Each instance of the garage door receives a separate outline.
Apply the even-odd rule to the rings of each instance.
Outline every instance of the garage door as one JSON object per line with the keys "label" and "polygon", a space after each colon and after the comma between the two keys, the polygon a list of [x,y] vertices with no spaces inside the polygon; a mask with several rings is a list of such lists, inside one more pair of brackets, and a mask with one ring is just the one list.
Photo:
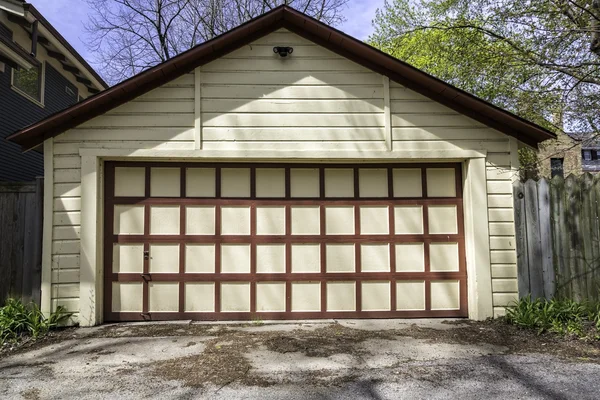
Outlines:
{"label": "garage door", "polygon": [[467,317],[466,275],[460,166],[456,164],[394,165],[363,164],[359,165],[144,163],[106,163],[105,188],[105,321],[191,319],[206,320],[430,317]]}

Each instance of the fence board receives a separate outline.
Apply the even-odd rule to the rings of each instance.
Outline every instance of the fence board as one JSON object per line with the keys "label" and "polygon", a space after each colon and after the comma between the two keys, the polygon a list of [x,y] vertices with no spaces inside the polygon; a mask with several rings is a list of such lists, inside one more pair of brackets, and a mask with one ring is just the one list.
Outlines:
{"label": "fence board", "polygon": [[9,296],[20,297],[27,301],[33,300],[39,304],[40,295],[41,261],[42,210],[41,205],[43,197],[42,178],[33,183],[0,183],[0,304]]}
{"label": "fence board", "polygon": [[555,274],[554,273],[552,258],[553,258],[552,245],[551,223],[550,216],[550,190],[548,182],[543,178],[538,184],[538,208],[539,222],[540,246],[542,255],[541,259],[542,273],[543,291],[545,299],[550,299],[554,293]]}
{"label": "fence board", "polygon": [[[539,267],[542,256],[541,241],[539,227],[539,214],[537,184],[533,179],[525,183],[525,204],[526,228],[528,255],[530,290],[532,298],[544,297],[543,289],[544,287],[542,269]],[[534,268],[531,266],[537,266]]]}
{"label": "fence board", "polygon": [[591,299],[593,296],[593,289],[592,272],[594,268],[593,263],[592,246],[592,196],[593,192],[592,187],[593,180],[592,175],[588,173],[582,176],[581,183],[581,233],[581,241],[578,243],[581,248],[581,264],[583,268],[582,273],[582,281],[585,282],[585,292],[583,296],[584,299]]}

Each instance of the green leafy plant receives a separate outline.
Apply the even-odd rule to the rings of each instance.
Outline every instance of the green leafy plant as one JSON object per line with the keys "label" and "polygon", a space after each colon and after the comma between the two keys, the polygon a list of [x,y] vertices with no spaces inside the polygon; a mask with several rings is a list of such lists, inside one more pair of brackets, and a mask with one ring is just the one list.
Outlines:
{"label": "green leafy plant", "polygon": [[513,306],[507,308],[506,319],[508,323],[524,328],[537,330],[538,334],[545,332],[551,332],[563,335],[575,336],[581,338],[589,336],[595,338],[599,337],[596,332],[590,333],[591,329],[596,330],[600,330],[600,304],[584,303],[580,303],[566,299],[554,299],[550,300],[542,299],[538,299],[532,300],[529,296],[514,303]]}
{"label": "green leafy plant", "polygon": [[19,300],[15,299],[8,299],[3,307],[0,308],[0,345],[9,342],[14,342],[25,336],[30,336],[36,338],[44,335],[51,329],[56,327],[70,317],[73,313],[67,312],[64,308],[59,306],[56,311],[47,318],[43,314],[39,308],[35,303],[25,304]]}

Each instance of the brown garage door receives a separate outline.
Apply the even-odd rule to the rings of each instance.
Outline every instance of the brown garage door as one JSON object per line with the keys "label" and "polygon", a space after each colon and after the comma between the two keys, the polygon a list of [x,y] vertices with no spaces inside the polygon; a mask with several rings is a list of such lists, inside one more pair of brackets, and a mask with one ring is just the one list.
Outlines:
{"label": "brown garage door", "polygon": [[359,165],[146,163],[106,162],[105,197],[105,321],[190,319],[207,320],[432,317],[467,317],[466,276],[462,201],[461,172],[459,164],[397,165],[363,164]]}

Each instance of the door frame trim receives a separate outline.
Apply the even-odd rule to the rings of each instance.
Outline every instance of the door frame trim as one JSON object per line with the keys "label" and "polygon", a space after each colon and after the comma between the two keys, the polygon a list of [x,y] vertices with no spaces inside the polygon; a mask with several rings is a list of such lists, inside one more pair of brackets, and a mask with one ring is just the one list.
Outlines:
{"label": "door frame trim", "polygon": [[[485,153],[464,151],[455,153],[449,158],[433,160],[427,157],[420,160],[410,159],[397,159],[393,164],[405,161],[428,163],[450,163],[462,160],[463,182],[463,200],[467,275],[468,306],[469,318],[479,320],[493,316],[490,255],[489,248],[489,232],[487,207],[486,170]],[[82,192],[80,307],[79,321],[81,326],[92,326],[102,323],[104,314],[103,283],[104,276],[103,269],[103,234],[104,218],[103,209],[104,177],[103,166],[105,161],[148,161],[148,156],[136,157],[123,157],[123,151],[102,149],[81,149],[82,169]],[[160,158],[152,161],[189,161],[189,156],[181,153],[178,157]],[[378,162],[374,159],[347,159],[340,157],[335,160],[345,163],[357,162],[361,163]],[[279,157],[275,159],[264,158],[260,160],[266,163],[286,162]],[[311,158],[297,162],[325,164],[322,160]],[[232,158],[219,160],[223,162],[232,161]]]}

